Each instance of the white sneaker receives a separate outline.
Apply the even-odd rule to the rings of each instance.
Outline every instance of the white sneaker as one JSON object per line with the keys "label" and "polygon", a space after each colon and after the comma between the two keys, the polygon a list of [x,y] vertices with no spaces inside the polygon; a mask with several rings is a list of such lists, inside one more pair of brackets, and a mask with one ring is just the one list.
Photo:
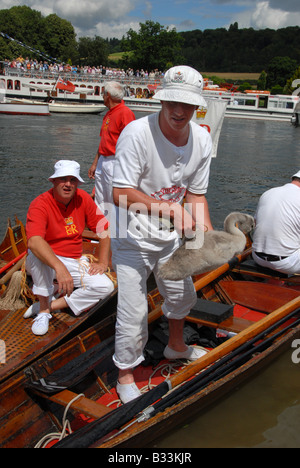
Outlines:
{"label": "white sneaker", "polygon": [[138,388],[135,383],[127,384],[120,384],[118,381],[116,388],[116,390],[118,394],[121,401],[125,404],[139,397],[141,394],[140,390]]}
{"label": "white sneaker", "polygon": [[47,333],[49,328],[49,321],[52,317],[52,315],[46,312],[41,312],[43,313],[38,314],[36,318],[34,319],[32,327],[32,332],[36,335],[43,335]]}
{"label": "white sneaker", "polygon": [[204,349],[191,346],[188,347],[186,351],[182,352],[179,352],[172,349],[167,346],[165,347],[164,354],[165,358],[170,360],[185,359],[189,360],[190,361],[194,361],[200,358],[206,354],[208,352]]}
{"label": "white sneaker", "polygon": [[23,316],[23,318],[27,318],[34,317],[40,312],[40,304],[39,302],[35,302],[27,309]]}

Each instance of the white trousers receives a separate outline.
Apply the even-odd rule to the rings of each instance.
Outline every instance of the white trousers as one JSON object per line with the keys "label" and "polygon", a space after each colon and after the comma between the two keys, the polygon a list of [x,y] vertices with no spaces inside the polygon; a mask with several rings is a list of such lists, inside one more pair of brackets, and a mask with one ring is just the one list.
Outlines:
{"label": "white trousers", "polygon": [[114,205],[113,198],[113,190],[112,183],[114,168],[115,156],[105,156],[100,155],[95,173],[95,201],[97,205],[101,210],[106,217],[109,211],[110,205]]}
{"label": "white trousers", "polygon": [[[68,305],[74,314],[78,316],[84,311],[96,304],[100,300],[105,298],[113,291],[114,287],[113,283],[105,274],[89,275],[88,271],[90,266],[88,259],[84,256],[79,259],[74,259],[65,257],[57,256],[67,268],[73,279],[75,289],[71,295],[64,297]],[[54,286],[53,281],[56,277],[54,270],[42,262],[29,250],[26,262],[26,269],[32,277],[33,283],[33,294],[48,297],[52,295],[54,291]]]}
{"label": "white trousers", "polygon": [[293,254],[285,259],[275,262],[270,262],[266,261],[259,257],[253,251],[252,255],[254,260],[258,265],[289,275],[295,275],[300,274],[300,249]]}
{"label": "white trousers", "polygon": [[158,288],[164,299],[162,309],[164,314],[167,318],[180,320],[188,315],[191,308],[195,305],[197,298],[192,279],[188,278],[181,281],[171,281],[161,280],[157,275],[157,270],[160,264],[165,263],[178,246],[176,241],[170,243],[161,251],[142,252],[134,249],[130,250],[122,248],[113,248],[113,263],[118,279],[118,304],[115,343],[115,352],[113,359],[116,366],[120,369],[132,369],[144,360],[143,351],[148,339],[148,323],[147,280],[152,270],[155,276]]}

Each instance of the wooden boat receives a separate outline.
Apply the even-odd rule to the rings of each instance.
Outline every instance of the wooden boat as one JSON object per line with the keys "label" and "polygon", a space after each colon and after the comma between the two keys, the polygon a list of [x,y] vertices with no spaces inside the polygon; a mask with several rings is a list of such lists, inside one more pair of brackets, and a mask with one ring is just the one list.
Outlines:
{"label": "wooden boat", "polygon": [[0,102],[0,114],[19,115],[45,116],[50,116],[49,105],[46,103],[31,102],[31,103],[27,102],[23,102],[18,100],[14,100],[7,102],[9,101]]}
{"label": "wooden boat", "polygon": [[80,103],[72,102],[58,102],[52,101],[54,102],[49,102],[49,109],[51,113],[61,113],[84,114],[99,114],[107,109],[105,105],[100,103],[99,104],[95,103],[84,103],[78,102]]}
{"label": "wooden boat", "polygon": [[[0,382],[4,381],[20,370],[24,368],[41,356],[84,329],[90,326],[96,321],[110,314],[117,294],[117,286],[108,297],[97,304],[79,317],[75,317],[69,309],[55,313],[49,325],[49,332],[44,336],[34,336],[31,330],[32,321],[23,319],[24,311],[36,300],[30,288],[31,284],[30,277],[26,279],[25,270],[25,259],[27,251],[27,242],[25,230],[21,221],[16,218],[15,224],[13,227],[9,219],[6,233],[0,245],[0,340],[0,344],[5,344],[5,358],[0,367]],[[97,256],[98,243],[93,233],[85,230],[84,237],[83,250],[85,254]],[[109,274],[116,285],[115,273],[111,270]],[[12,300],[8,295],[11,290]]]}
{"label": "wooden boat", "polygon": [[[161,309],[162,298],[155,288],[149,295],[149,320],[150,340],[157,339],[154,349],[157,355],[145,354],[148,363],[135,369],[135,380],[139,387],[147,386],[142,396],[132,402],[119,406],[115,389],[117,373],[111,358],[114,350],[114,334],[115,316],[111,315],[31,364],[0,385],[0,446],[4,448],[31,447],[78,448],[97,447],[101,448],[144,447],[163,434],[201,411],[242,381],[248,378],[281,353],[300,335],[300,288],[299,277],[289,277],[258,267],[249,258],[250,249],[214,271],[193,278],[198,297],[197,305],[188,318],[187,323],[192,330],[189,343],[201,343],[198,338],[204,330],[209,333],[209,340],[205,342],[208,353],[196,362],[185,365],[181,362],[176,363],[176,374],[171,367],[169,376],[163,377],[159,367],[171,364],[159,354],[165,345],[166,335],[161,333],[164,326]],[[220,338],[215,330],[233,334],[230,338]],[[153,361],[159,362],[154,370]],[[214,342],[212,346],[210,339],[213,335]]]}

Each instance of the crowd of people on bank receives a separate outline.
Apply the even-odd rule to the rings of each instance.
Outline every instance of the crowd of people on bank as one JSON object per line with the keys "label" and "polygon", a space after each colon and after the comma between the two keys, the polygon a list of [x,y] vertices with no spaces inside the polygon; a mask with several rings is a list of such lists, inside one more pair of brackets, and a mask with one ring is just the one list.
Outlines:
{"label": "crowd of people on bank", "polygon": [[121,68],[106,67],[102,65],[97,66],[81,65],[73,65],[61,63],[52,63],[46,60],[31,59],[28,57],[24,58],[21,56],[12,60],[5,59],[3,63],[3,69],[8,68],[17,70],[21,73],[30,72],[39,72],[44,73],[44,72],[56,74],[71,73],[75,75],[79,74],[84,75],[93,75],[101,77],[103,76],[118,80],[119,79],[123,79],[127,77],[134,77],[154,80],[162,78],[164,74],[163,72],[156,69],[148,71],[149,70],[139,69],[135,70],[131,68],[125,70]]}

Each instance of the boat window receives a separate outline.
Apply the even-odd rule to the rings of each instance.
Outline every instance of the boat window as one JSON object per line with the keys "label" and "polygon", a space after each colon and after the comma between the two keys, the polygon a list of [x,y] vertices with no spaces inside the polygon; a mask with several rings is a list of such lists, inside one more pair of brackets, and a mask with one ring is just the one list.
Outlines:
{"label": "boat window", "polygon": [[259,100],[258,107],[261,108],[267,108],[268,106],[268,97],[266,96],[259,96]]}
{"label": "boat window", "polygon": [[7,89],[13,89],[13,82],[10,78],[8,81],[7,79]]}
{"label": "boat window", "polygon": [[245,105],[247,106],[251,106],[255,107],[256,105],[256,101],[254,100],[248,99],[245,101]]}
{"label": "boat window", "polygon": [[100,88],[101,87],[97,86],[96,85],[94,94],[97,96],[101,95],[100,94]]}
{"label": "boat window", "polygon": [[[34,92],[37,90],[34,88],[30,88],[30,92]],[[30,82],[30,84],[35,84],[35,82]]]}
{"label": "boat window", "polygon": [[21,88],[21,84],[20,80],[15,80],[15,90],[20,90]]}

